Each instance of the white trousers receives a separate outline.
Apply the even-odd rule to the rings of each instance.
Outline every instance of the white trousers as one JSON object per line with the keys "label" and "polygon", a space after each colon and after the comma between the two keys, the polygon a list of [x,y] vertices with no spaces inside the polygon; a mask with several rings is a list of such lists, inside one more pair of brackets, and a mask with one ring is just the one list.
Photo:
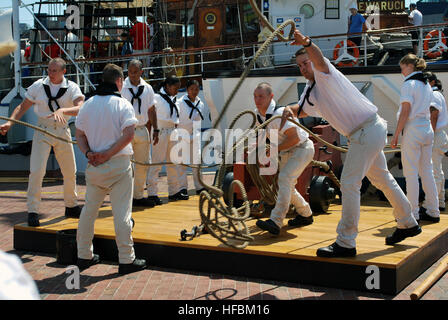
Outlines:
{"label": "white trousers", "polygon": [[411,213],[411,207],[408,200],[394,178],[388,170],[383,149],[386,144],[387,130],[386,122],[380,117],[376,116],[375,118],[367,122],[358,130],[349,137],[350,145],[344,164],[341,179],[342,205],[342,216],[337,228],[338,237],[336,241],[341,247],[352,248],[356,247],[356,239],[358,232],[358,226],[360,215],[360,190],[363,178],[367,176],[370,181],[375,187],[383,192],[394,209],[393,214],[396,220],[398,228],[408,228],[416,226],[417,222]]}
{"label": "white trousers", "polygon": [[[169,129],[161,128],[159,135],[159,141],[157,145],[152,145],[152,163],[171,162],[170,155],[171,150],[176,143],[176,141],[171,141],[170,138],[171,133],[176,129],[173,128]],[[171,164],[166,166],[168,185],[168,193],[170,196],[179,192],[182,188],[179,177],[179,170],[178,165]],[[161,166],[151,166],[148,171],[147,186],[148,196],[157,196],[158,190],[159,174],[161,170]]]}
{"label": "white trousers", "polygon": [[293,148],[285,152],[280,152],[278,183],[278,194],[275,206],[271,213],[270,217],[280,229],[283,225],[283,221],[288,213],[290,204],[293,204],[297,213],[305,217],[311,216],[312,212],[310,206],[296,189],[295,187],[298,178],[312,160],[314,155],[314,146],[312,141],[308,139],[299,146]]}
{"label": "white trousers", "polygon": [[406,179],[407,196],[410,201],[413,215],[417,219],[419,215],[419,185],[418,176],[420,175],[423,190],[425,193],[425,207],[427,210],[427,214],[433,217],[438,217],[440,213],[438,208],[439,202],[437,189],[434,178],[432,160],[432,151],[434,134],[429,120],[422,118],[417,118],[407,123],[404,129],[401,146],[402,152],[403,173]]}
{"label": "white trousers", "polygon": [[[448,150],[448,136],[443,128],[435,131],[434,138],[434,142],[432,152],[433,172],[435,181],[437,188],[439,203],[439,207],[445,208],[445,178],[442,165],[442,161],[445,157],[445,154]],[[426,209],[426,201],[424,206]]]}
{"label": "white trousers", "polygon": [[[191,161],[183,161],[183,163],[190,164],[199,165],[195,162],[194,151],[201,153],[201,145],[194,147],[194,141],[192,136],[190,136],[190,139],[185,141],[185,143],[188,143],[190,152],[189,159]],[[188,167],[180,165],[178,167],[180,184],[182,188],[180,189],[188,189],[188,182],[187,173]],[[199,181],[197,173],[198,173],[198,168],[192,168],[192,174],[193,178],[194,186],[196,190],[203,188],[203,185]],[[200,156],[197,160],[200,161]],[[198,139],[200,142],[200,135]]]}
{"label": "white trousers", "polygon": [[[35,130],[33,138],[30,160],[30,171],[27,195],[27,202],[28,212],[32,212],[39,213],[39,209],[41,200],[42,182],[46,172],[47,163],[51,148],[53,148],[56,159],[60,167],[63,177],[63,186],[65,207],[73,207],[77,205],[76,180],[76,164],[74,154],[73,145],[54,138]],[[65,139],[71,140],[70,130],[67,126],[53,120],[54,119],[38,118],[38,126],[56,135]]]}
{"label": "white trousers", "polygon": [[86,190],[85,203],[80,216],[77,234],[77,239],[78,257],[84,259],[93,259],[93,247],[92,242],[94,235],[94,224],[98,215],[98,211],[102,204],[106,195],[110,194],[116,239],[119,257],[119,263],[127,264],[133,262],[135,258],[135,254],[133,245],[131,220],[133,186],[132,169],[130,160],[130,156],[123,155],[119,155],[96,167],[88,165],[85,172],[86,180]]}
{"label": "white trousers", "polygon": [[[150,162],[150,140],[148,131],[145,126],[136,127],[135,132],[134,138],[132,142],[132,146],[134,153],[134,158],[137,162],[148,163]],[[142,199],[144,196],[144,190],[146,185],[146,181],[149,167],[135,164],[134,167],[134,190],[133,199]]]}

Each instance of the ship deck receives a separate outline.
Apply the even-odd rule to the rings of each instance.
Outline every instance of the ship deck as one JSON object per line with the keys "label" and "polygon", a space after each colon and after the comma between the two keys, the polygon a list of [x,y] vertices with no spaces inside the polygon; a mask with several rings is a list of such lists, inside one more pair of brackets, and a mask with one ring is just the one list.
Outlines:
{"label": "ship deck", "polygon": [[[322,286],[390,294],[396,294],[402,290],[448,251],[448,215],[442,213],[440,224],[421,223],[423,232],[415,237],[409,238],[394,246],[385,245],[385,237],[393,232],[395,225],[391,207],[386,202],[376,201],[363,202],[357,240],[357,256],[353,258],[320,258],[315,255],[317,248],[333,243],[336,236],[336,227],[341,215],[341,205],[335,204],[331,206],[328,213],[315,216],[314,224],[300,228],[284,227],[277,238],[255,227],[256,219],[250,219],[247,223],[250,233],[254,239],[245,249],[234,249],[226,246],[207,233],[186,241],[180,240],[180,231],[201,224],[198,208],[199,196],[191,196],[190,200],[173,202],[147,209],[133,208],[133,217],[136,223],[132,233],[137,256],[149,259],[151,265],[204,272],[211,272],[224,274],[301,283]],[[14,225],[14,249],[19,250],[56,254],[56,231],[68,229],[76,229],[78,220],[61,216],[41,221],[41,227],[28,227],[26,223]],[[117,256],[112,213],[110,207],[105,206],[100,209],[100,213],[95,225],[94,249],[104,260],[117,261]],[[371,290],[365,287],[371,272],[366,268],[373,265],[378,267],[379,285]]]}

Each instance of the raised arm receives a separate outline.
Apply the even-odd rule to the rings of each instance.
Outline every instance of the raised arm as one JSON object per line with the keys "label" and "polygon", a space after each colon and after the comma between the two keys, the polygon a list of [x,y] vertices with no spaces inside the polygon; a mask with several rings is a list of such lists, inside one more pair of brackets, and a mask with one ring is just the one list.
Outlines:
{"label": "raised arm", "polygon": [[295,41],[291,45],[302,45],[305,49],[316,70],[327,74],[330,72],[327,64],[321,51],[319,47],[314,44],[309,37],[302,35],[300,31],[297,28],[294,33],[294,37]]}

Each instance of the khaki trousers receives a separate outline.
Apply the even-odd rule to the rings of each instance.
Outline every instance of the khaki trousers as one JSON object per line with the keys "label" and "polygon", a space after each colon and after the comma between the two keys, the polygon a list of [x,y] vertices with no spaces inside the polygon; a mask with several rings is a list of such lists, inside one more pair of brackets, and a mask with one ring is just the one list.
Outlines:
{"label": "khaki trousers", "polygon": [[[134,158],[137,162],[150,163],[150,139],[148,131],[145,126],[136,127],[135,132],[134,138],[132,142],[132,146],[134,154]],[[134,190],[133,199],[140,199],[144,198],[144,190],[146,186],[146,180],[149,168],[148,166],[144,166],[136,164],[134,166]]]}
{"label": "khaki trousers", "polygon": [[350,145],[344,164],[341,179],[342,205],[342,216],[337,228],[338,237],[336,241],[341,247],[352,248],[356,247],[356,237],[358,233],[358,226],[360,214],[360,191],[362,180],[366,175],[375,187],[383,192],[394,209],[393,214],[396,220],[398,228],[408,228],[416,226],[417,222],[411,213],[411,207],[408,200],[394,178],[388,170],[383,149],[386,143],[387,135],[387,128],[386,123],[381,117],[377,116],[363,125],[349,137]]}
{"label": "khaki trousers", "polygon": [[416,220],[419,216],[419,184],[418,177],[420,174],[423,190],[425,193],[425,207],[429,216],[438,217],[440,213],[438,207],[439,203],[438,194],[433,172],[432,157],[434,134],[429,120],[422,118],[417,118],[407,123],[404,130],[401,145],[402,153],[403,173],[406,179],[407,196],[411,204],[412,212]]}
{"label": "khaki trousers", "polygon": [[[161,128],[159,135],[159,141],[157,145],[152,145],[152,163],[171,162],[170,153],[172,148],[178,142],[170,140],[170,135],[176,129],[172,128]],[[180,184],[178,165],[171,164],[166,166],[168,185],[168,193],[170,196],[179,192],[183,188]],[[147,188],[148,196],[157,196],[158,190],[159,174],[161,170],[161,165],[157,166],[151,166],[148,171]]]}
{"label": "khaki trousers", "polygon": [[298,178],[312,160],[314,155],[314,146],[312,141],[308,139],[299,146],[293,148],[285,152],[280,153],[278,184],[278,194],[275,206],[271,213],[270,218],[272,220],[281,228],[283,225],[283,221],[288,213],[290,204],[293,204],[297,213],[307,218],[313,214],[309,205],[295,188]]}
{"label": "khaki trousers", "polygon": [[[439,203],[439,207],[445,208],[445,179],[442,164],[445,154],[448,150],[448,136],[443,128],[435,131],[434,138],[434,142],[432,152],[433,172],[438,194]],[[426,208],[426,200],[424,206]]]}
{"label": "khaki trousers", "polygon": [[94,225],[95,221],[98,216],[98,211],[102,204],[106,195],[109,193],[114,221],[115,232],[119,258],[119,263],[127,264],[133,262],[135,258],[135,254],[133,245],[131,221],[133,185],[132,168],[129,155],[119,155],[96,167],[89,164],[85,172],[86,180],[86,192],[85,203],[80,216],[77,234],[77,239],[78,257],[84,259],[93,259],[93,247],[92,242],[94,235]]}
{"label": "khaki trousers", "polygon": [[[28,212],[32,212],[39,213],[41,198],[42,182],[46,172],[47,163],[51,148],[53,148],[56,159],[60,167],[63,177],[63,186],[65,207],[75,207],[77,204],[76,181],[76,166],[74,154],[73,145],[54,138],[35,130],[33,138],[30,160],[30,171],[27,195],[27,202]],[[71,136],[69,128],[65,125],[59,122],[55,122],[53,119],[39,118],[37,125],[42,128],[56,135],[65,139],[71,140]]]}

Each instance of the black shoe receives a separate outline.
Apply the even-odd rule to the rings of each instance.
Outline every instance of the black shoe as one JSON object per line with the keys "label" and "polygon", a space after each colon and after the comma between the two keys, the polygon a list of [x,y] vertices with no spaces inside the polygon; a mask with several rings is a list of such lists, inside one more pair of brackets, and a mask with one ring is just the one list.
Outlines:
{"label": "black shoe", "polygon": [[168,197],[169,201],[186,200],[190,199],[189,198],[189,196],[184,194],[180,191],[179,192],[173,195]]}
{"label": "black shoe", "polygon": [[422,231],[419,225],[410,228],[402,229],[397,228],[391,236],[386,237],[386,244],[389,245],[393,245],[403,240],[408,237],[412,237],[417,235],[421,233]]}
{"label": "black shoe", "polygon": [[425,209],[425,212],[420,212],[419,217],[420,217],[420,221],[429,221],[435,223],[441,222],[440,221],[440,217],[433,217],[427,214]]}
{"label": "black shoe", "polygon": [[127,274],[134,272],[140,271],[146,268],[147,267],[145,259],[135,259],[133,263],[127,264],[119,264],[119,268],[118,273],[122,275]]}
{"label": "black shoe", "polygon": [[202,191],[206,191],[206,188],[202,188],[198,190],[196,190],[196,195],[199,195]]}
{"label": "black shoe", "polygon": [[297,215],[294,219],[292,219],[288,220],[288,226],[294,227],[298,227],[302,226],[311,225],[313,222],[313,217],[312,215],[308,217],[304,217],[298,214]]}
{"label": "black shoe", "polygon": [[180,193],[188,196],[188,190],[187,189],[184,189],[180,190]]}
{"label": "black shoe", "polygon": [[259,220],[256,223],[256,225],[261,229],[267,231],[272,234],[277,235],[281,234],[280,233],[280,229],[271,219],[265,220],[267,221]]}
{"label": "black shoe", "polygon": [[77,263],[77,265],[80,270],[81,271],[86,269],[100,262],[99,255],[95,254],[94,254],[92,259],[84,259],[78,258]]}
{"label": "black shoe", "polygon": [[140,199],[133,199],[133,204],[132,202],[133,207],[148,207],[150,208],[155,206],[155,205],[154,201],[148,198],[142,198]]}
{"label": "black shoe", "polygon": [[320,248],[317,250],[317,256],[320,257],[329,257],[327,258],[336,257],[352,257],[356,256],[357,252],[356,253],[356,248],[348,248],[342,247],[335,242],[334,243],[326,247]]}
{"label": "black shoe", "polygon": [[39,217],[38,213],[33,212],[29,212],[28,215],[28,225],[32,227],[35,227],[40,226]]}
{"label": "black shoe", "polygon": [[78,206],[80,205],[71,208],[67,207],[65,209],[65,216],[69,218],[79,218],[82,210],[82,206]]}
{"label": "black shoe", "polygon": [[152,201],[154,204],[155,205],[162,205],[163,203],[159,197],[157,196],[149,196],[147,197],[148,201]]}

